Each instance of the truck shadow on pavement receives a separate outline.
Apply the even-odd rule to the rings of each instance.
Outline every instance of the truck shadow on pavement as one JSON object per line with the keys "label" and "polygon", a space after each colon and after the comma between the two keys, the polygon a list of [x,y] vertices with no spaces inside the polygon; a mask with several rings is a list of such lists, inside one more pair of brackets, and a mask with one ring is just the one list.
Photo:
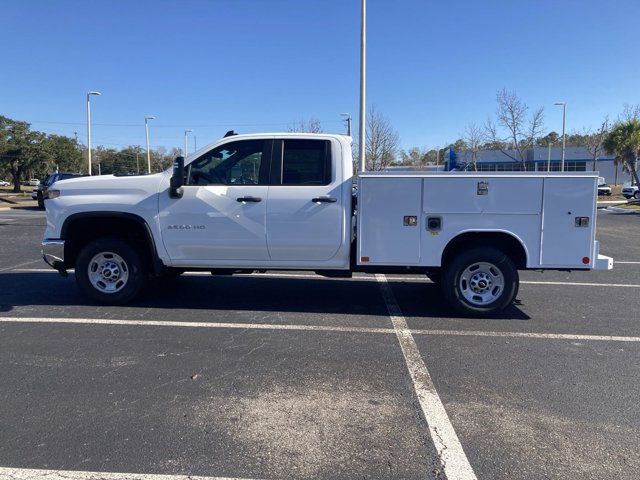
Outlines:
{"label": "truck shadow on pavement", "polygon": [[[387,316],[388,312],[377,283],[372,276],[370,280],[358,279],[341,279],[274,277],[263,277],[247,275],[221,276],[188,275],[168,280],[154,279],[139,296],[126,308],[203,310],[220,311],[248,311],[333,314],[369,316]],[[7,272],[0,275],[0,314],[10,312],[16,307],[46,307],[30,309],[29,316],[65,316],[64,307],[81,307],[86,316],[95,316],[95,305],[81,295],[78,290],[72,273],[65,279],[55,273],[23,272]],[[389,282],[403,314],[408,317],[435,318],[466,318],[453,310],[444,300],[438,286],[429,282],[393,280]],[[491,319],[526,320],[531,318],[515,305]],[[116,318],[119,306],[102,306],[100,312]]]}

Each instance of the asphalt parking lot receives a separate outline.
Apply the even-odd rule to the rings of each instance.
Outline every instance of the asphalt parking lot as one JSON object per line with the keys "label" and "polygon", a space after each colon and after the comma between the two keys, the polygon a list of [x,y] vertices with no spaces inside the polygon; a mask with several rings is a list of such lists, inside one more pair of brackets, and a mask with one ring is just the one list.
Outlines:
{"label": "asphalt parking lot", "polygon": [[443,301],[435,285],[420,277],[360,276],[350,280],[327,279],[306,273],[272,272],[263,275],[222,277],[191,273],[171,282],[154,282],[137,302],[128,307],[99,307],[88,304],[77,292],[72,273],[65,280],[39,260],[39,245],[45,222],[44,214],[34,209],[0,210],[0,479],[69,478],[164,480],[205,477],[210,479],[339,478],[561,479],[640,478],[640,216],[598,213],[598,233],[602,252],[618,260],[612,272],[522,272],[517,304],[496,319],[459,318]]}

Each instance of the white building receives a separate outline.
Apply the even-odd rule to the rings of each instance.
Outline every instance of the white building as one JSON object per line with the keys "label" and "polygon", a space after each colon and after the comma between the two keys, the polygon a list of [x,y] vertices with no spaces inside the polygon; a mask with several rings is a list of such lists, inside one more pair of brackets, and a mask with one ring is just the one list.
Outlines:
{"label": "white building", "polygon": [[[479,171],[518,171],[524,169],[521,162],[514,160],[518,158],[516,151],[509,151],[505,153],[499,150],[488,150],[478,152],[477,167]],[[562,147],[552,147],[549,151],[548,147],[536,147],[525,150],[526,161],[524,165],[527,171],[559,171],[560,167],[562,151]],[[600,176],[604,177],[606,182],[612,185],[630,183],[630,175],[624,172],[621,166],[615,166],[613,155],[604,153],[599,157],[595,170],[600,171]],[[585,147],[565,147],[565,171],[593,171],[593,161],[590,154]],[[455,165],[460,166],[470,163],[471,156],[469,152],[456,153]],[[452,169],[454,162],[449,162]]]}

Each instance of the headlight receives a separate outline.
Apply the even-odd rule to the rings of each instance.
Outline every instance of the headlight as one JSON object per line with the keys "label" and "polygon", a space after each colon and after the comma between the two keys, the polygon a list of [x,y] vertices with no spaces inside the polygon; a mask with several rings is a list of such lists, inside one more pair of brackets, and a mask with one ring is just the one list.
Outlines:
{"label": "headlight", "polygon": [[53,199],[59,197],[60,195],[60,190],[48,190],[47,194],[47,198],[49,199]]}

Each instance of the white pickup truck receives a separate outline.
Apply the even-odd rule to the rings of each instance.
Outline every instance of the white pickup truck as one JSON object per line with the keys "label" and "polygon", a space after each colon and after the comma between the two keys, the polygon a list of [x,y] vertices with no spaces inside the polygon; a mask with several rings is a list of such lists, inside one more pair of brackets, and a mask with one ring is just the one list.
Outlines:
{"label": "white pickup truck", "polygon": [[210,271],[214,274],[250,273],[267,270],[309,270],[328,277],[349,277],[355,272],[407,274],[422,273],[441,285],[444,297],[461,313],[476,315],[492,314],[510,305],[518,292],[518,269],[590,270],[612,268],[613,260],[600,254],[595,234],[598,173],[442,172],[368,172],[357,175],[357,191],[353,186],[351,138],[339,135],[286,133],[272,134],[231,135],[175,162],[173,171],[141,176],[97,176],[58,181],[50,190],[46,201],[47,225],[42,245],[44,261],[63,274],[73,268],[79,289],[96,303],[121,304],[133,300],[150,276],[170,276],[193,270]]}

